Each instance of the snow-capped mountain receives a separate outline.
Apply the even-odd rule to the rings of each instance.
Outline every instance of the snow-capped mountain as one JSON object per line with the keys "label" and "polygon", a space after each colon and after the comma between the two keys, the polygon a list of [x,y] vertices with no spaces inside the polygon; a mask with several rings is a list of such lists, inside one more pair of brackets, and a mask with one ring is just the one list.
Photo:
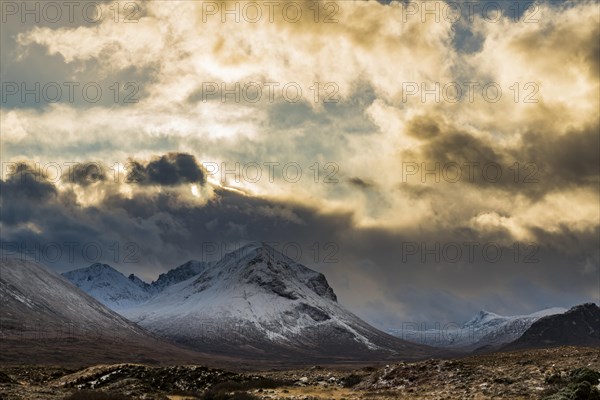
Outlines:
{"label": "snow-capped mountain", "polygon": [[400,340],[375,329],[339,305],[335,294],[323,275],[295,262],[267,245],[250,244],[224,256],[219,262],[204,266],[200,273],[187,280],[167,287],[143,304],[122,311],[123,315],[156,334],[203,351],[285,357],[331,358],[336,357],[349,359],[394,356],[413,358],[431,354],[430,348]]}
{"label": "snow-capped mountain", "polygon": [[105,306],[72,284],[68,280],[41,264],[32,261],[8,258],[0,261],[0,336],[2,348],[0,355],[0,362],[23,362],[94,363],[120,360],[127,361],[158,359],[167,360],[191,360],[198,355],[161,341],[141,328]]}
{"label": "snow-capped mountain", "polygon": [[204,271],[212,263],[193,260],[191,260],[171,270],[166,273],[160,274],[156,281],[152,282],[151,287],[158,293],[168,286],[184,281]]}
{"label": "snow-capped mountain", "polygon": [[64,273],[62,275],[82,290],[109,308],[116,311],[136,305],[149,299],[152,295],[152,291],[150,286],[134,275],[130,275],[128,279],[120,272],[106,264],[95,263],[87,267]]}
{"label": "snow-capped mountain", "polygon": [[409,341],[439,347],[466,350],[475,350],[481,348],[497,347],[513,341],[520,337],[533,323],[543,317],[567,312],[565,308],[549,308],[528,315],[504,316],[483,310],[461,326],[453,324],[426,329],[421,329],[413,324],[407,324],[405,329],[394,329],[387,331],[391,334]]}
{"label": "snow-capped mountain", "polygon": [[210,264],[203,262],[192,260],[180,266],[160,275],[157,280],[149,284],[132,274],[127,277],[112,267],[106,264],[96,263],[86,267],[61,274],[78,287],[111,309],[117,311],[136,306],[146,301],[169,286],[188,279],[200,273]]}

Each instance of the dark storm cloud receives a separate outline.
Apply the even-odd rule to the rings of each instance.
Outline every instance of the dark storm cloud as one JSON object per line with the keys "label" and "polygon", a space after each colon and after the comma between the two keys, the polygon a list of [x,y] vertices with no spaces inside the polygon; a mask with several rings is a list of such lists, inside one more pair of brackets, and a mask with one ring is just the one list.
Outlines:
{"label": "dark storm cloud", "polygon": [[421,184],[412,184],[407,182],[403,182],[399,184],[393,189],[399,190],[407,194],[412,199],[426,199],[430,195],[435,194],[436,191],[434,187],[425,186]]}
{"label": "dark storm cloud", "polygon": [[440,124],[438,120],[421,115],[422,116],[417,116],[410,120],[406,127],[406,133],[411,136],[420,139],[430,139],[438,136],[441,132]]}
{"label": "dark storm cloud", "polygon": [[352,177],[348,179],[349,183],[354,186],[364,190],[365,189],[369,189],[373,187],[375,185],[371,182],[369,182],[357,177]]}
{"label": "dark storm cloud", "polygon": [[217,190],[215,198],[202,206],[192,203],[180,201],[174,193],[162,193],[155,195],[142,195],[129,199],[114,194],[103,203],[106,208],[123,210],[132,219],[150,220],[156,215],[167,215],[178,223],[185,233],[176,232],[162,233],[162,238],[167,244],[180,247],[180,251],[191,253],[201,256],[202,244],[210,242],[235,243],[249,240],[270,241],[280,241],[284,238],[300,242],[308,241],[316,227],[321,230],[323,235],[334,240],[338,229],[351,225],[350,215],[344,214],[320,215],[315,209],[297,204],[272,202],[265,199],[246,196],[233,191]]}
{"label": "dark storm cloud", "polygon": [[107,174],[106,167],[99,163],[86,163],[84,164],[76,164],[71,166],[63,173],[62,180],[66,182],[73,183],[82,186],[86,186],[101,181],[105,181],[107,178]]}
{"label": "dark storm cloud", "polygon": [[523,152],[525,157],[531,160],[535,160],[545,171],[547,177],[552,179],[552,181],[561,185],[584,185],[588,184],[597,185],[600,174],[600,165],[598,157],[598,152],[600,148],[600,128],[597,124],[578,130],[574,130],[562,135],[556,135],[549,138],[541,132],[531,132],[524,135],[523,141],[525,145]]}
{"label": "dark storm cloud", "polygon": [[[440,171],[447,167],[449,181],[462,172],[456,183],[476,186],[480,189],[498,190],[523,194],[533,199],[538,199],[550,192],[563,190],[570,187],[581,187],[597,185],[600,179],[600,165],[598,161],[598,150],[600,146],[599,125],[595,124],[563,133],[553,131],[548,126],[541,126],[524,134],[520,145],[512,147],[497,146],[492,140],[481,138],[460,130],[433,115],[415,117],[408,123],[406,133],[421,140],[421,145],[415,149],[405,150],[402,154],[402,161],[406,163],[411,162],[419,165],[419,172],[414,180],[420,179],[422,170],[428,169]],[[426,179],[433,180],[433,174]]]}
{"label": "dark storm cloud", "polygon": [[46,179],[36,167],[31,163],[20,162],[13,165],[7,173],[7,177],[6,181],[0,180],[0,192],[3,198],[22,199],[26,201],[30,200],[44,202],[56,196],[58,192],[52,183],[46,181]]}
{"label": "dark storm cloud", "polygon": [[425,154],[428,158],[442,163],[455,162],[462,163],[475,161],[483,163],[495,162],[499,163],[503,163],[502,155],[496,152],[492,146],[473,136],[465,133],[457,132],[450,132],[440,136],[438,131],[434,138],[425,149]]}
{"label": "dark storm cloud", "polygon": [[168,153],[168,154],[152,160],[144,164],[138,161],[131,161],[128,166],[132,169],[127,176],[131,181],[142,184],[171,186],[186,183],[194,183],[205,184],[205,173],[199,165],[193,155],[182,153]]}

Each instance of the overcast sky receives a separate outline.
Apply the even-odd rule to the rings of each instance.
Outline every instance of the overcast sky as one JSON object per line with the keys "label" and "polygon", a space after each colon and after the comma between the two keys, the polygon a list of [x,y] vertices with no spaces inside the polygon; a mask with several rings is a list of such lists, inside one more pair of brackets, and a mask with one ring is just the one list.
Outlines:
{"label": "overcast sky", "polygon": [[599,98],[599,5],[597,1],[539,2],[527,10],[521,2],[350,2],[279,2],[270,3],[181,1],[76,3],[72,8],[36,2],[2,2],[1,60],[2,110],[0,115],[2,168],[1,233],[5,256],[24,252],[62,272],[102,261],[147,280],[190,259],[211,259],[248,241],[265,241],[325,275],[344,306],[380,328],[394,328],[405,322],[464,322],[481,308],[501,314],[522,314],[553,306],[567,306],[600,299]]}

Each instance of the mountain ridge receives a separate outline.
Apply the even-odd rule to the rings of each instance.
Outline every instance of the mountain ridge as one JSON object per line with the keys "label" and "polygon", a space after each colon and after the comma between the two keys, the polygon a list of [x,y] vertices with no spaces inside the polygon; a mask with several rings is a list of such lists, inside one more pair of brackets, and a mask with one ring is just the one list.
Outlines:
{"label": "mountain ridge", "polygon": [[87,267],[72,270],[61,274],[75,285],[86,292],[106,306],[113,310],[120,310],[138,305],[146,301],[167,287],[195,276],[211,263],[191,260],[160,275],[155,281],[147,283],[134,274],[127,276],[108,264],[94,263]]}

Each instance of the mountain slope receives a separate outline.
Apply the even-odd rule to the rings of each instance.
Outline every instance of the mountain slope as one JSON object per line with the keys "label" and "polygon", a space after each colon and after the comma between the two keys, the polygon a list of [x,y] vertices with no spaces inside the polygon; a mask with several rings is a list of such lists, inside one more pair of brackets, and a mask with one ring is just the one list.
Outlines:
{"label": "mountain slope", "polygon": [[347,311],[337,303],[335,294],[323,275],[295,262],[268,246],[252,244],[227,255],[192,278],[169,287],[145,303],[123,311],[124,315],[151,331],[175,341],[203,351],[243,354],[254,356],[290,358],[295,360],[305,358],[350,359],[390,357],[420,358],[432,352],[430,348],[400,340],[377,330]]}
{"label": "mountain slope", "polygon": [[406,329],[396,330],[389,330],[391,334],[410,341],[433,346],[471,351],[480,348],[494,348],[511,342],[519,337],[536,321],[546,316],[563,313],[568,310],[561,308],[550,308],[527,315],[503,316],[483,310],[460,327],[452,324],[436,329],[421,329],[417,326],[407,325]]}
{"label": "mountain slope", "polygon": [[174,360],[192,360],[199,355],[183,350],[158,340],[142,329],[100,303],[77,288],[64,278],[40,264],[30,261],[14,259],[0,260],[0,333],[2,348],[0,359],[3,363],[26,362],[51,363],[92,363],[123,360],[128,362],[144,360],[148,362]]}
{"label": "mountain slope", "polygon": [[568,345],[577,346],[583,346],[600,347],[600,307],[593,303],[587,303],[572,308],[563,314],[548,316],[540,319],[533,324],[518,339],[504,347],[503,350],[513,350],[529,348],[542,348]]}

